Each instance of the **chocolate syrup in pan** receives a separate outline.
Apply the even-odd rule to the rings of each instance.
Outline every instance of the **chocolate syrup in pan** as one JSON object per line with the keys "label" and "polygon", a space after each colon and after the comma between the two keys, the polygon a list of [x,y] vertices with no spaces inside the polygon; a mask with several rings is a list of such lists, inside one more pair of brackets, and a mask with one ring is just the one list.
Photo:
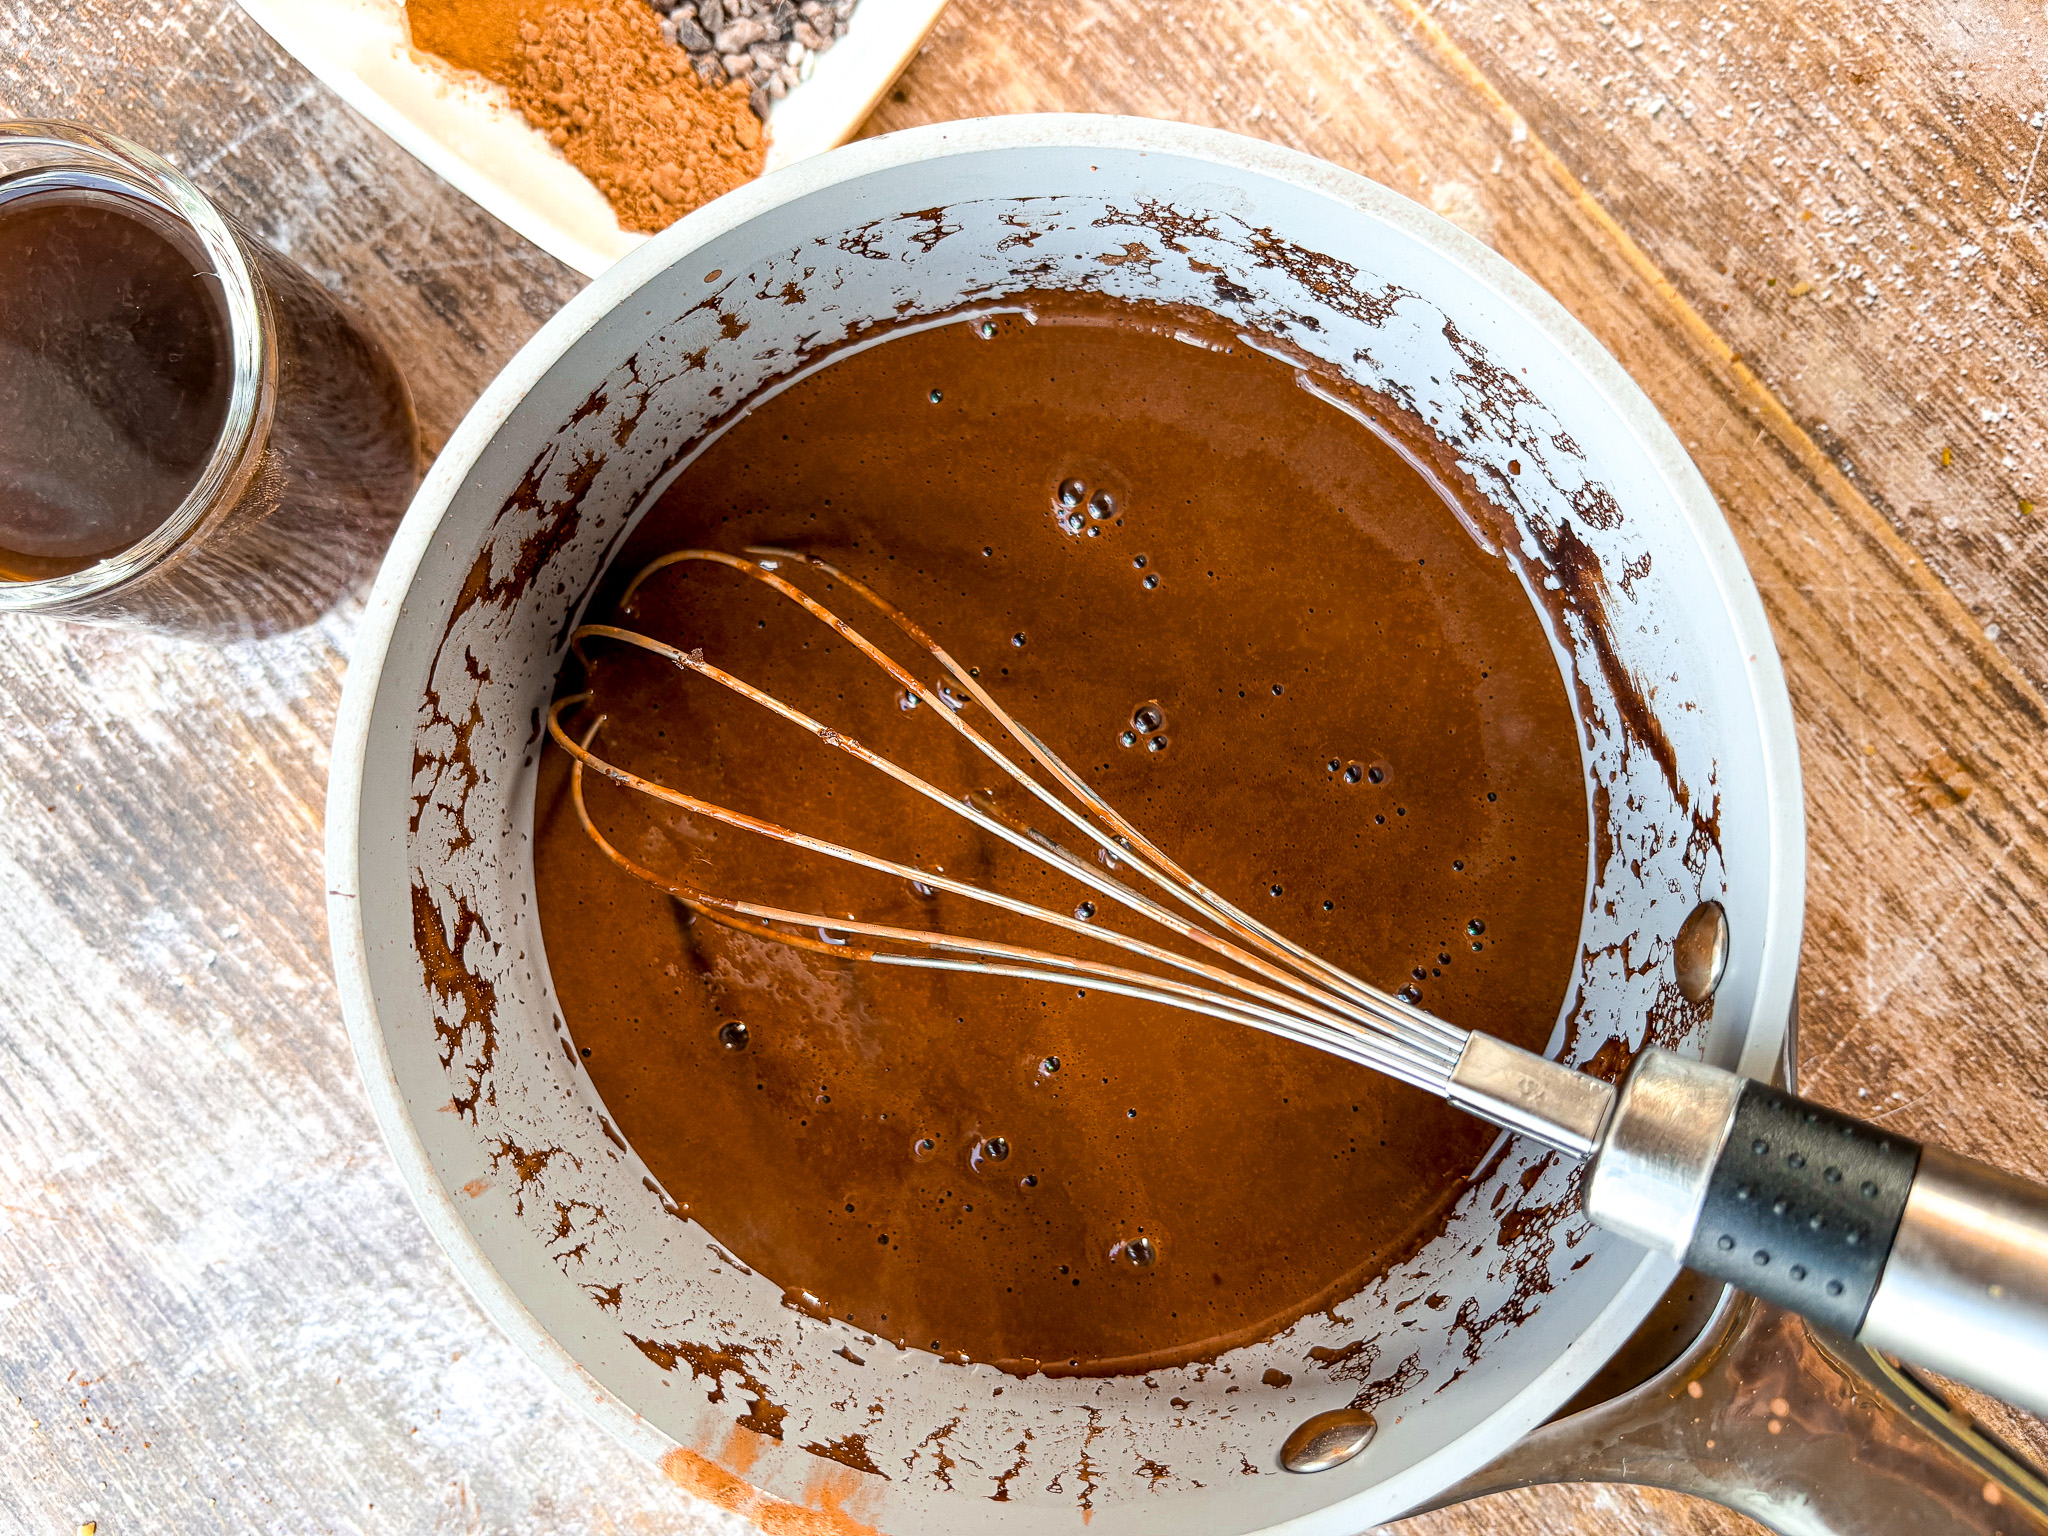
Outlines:
{"label": "chocolate syrup in pan", "polygon": [[[1540,1049],[1553,1026],[1574,961],[1588,864],[1586,799],[1574,722],[1545,630],[1507,563],[1479,548],[1440,493],[1372,430],[1303,390],[1293,368],[1176,315],[1048,296],[1034,316],[969,317],[852,353],[755,408],[686,469],[613,567],[608,595],[655,553],[785,542],[846,566],[911,614],[1136,825],[1225,896],[1324,956],[1459,1023]],[[1211,1357],[1345,1298],[1439,1231],[1495,1132],[1406,1086],[1251,1030],[1075,988],[830,963],[699,920],[609,864],[574,822],[561,753],[543,763],[536,876],[549,963],[573,1037],[616,1124],[674,1198],[737,1257],[818,1309],[897,1342],[1024,1370],[1121,1373]],[[1091,894],[750,705],[637,652],[596,653],[603,752],[653,778],[753,814],[1071,911]],[[959,793],[998,783],[953,734],[823,626],[757,583],[692,565],[645,587],[635,626],[690,648]],[[815,911],[1073,949],[1051,930],[688,818],[593,779],[591,810],[624,852],[700,887]],[[820,592],[877,639],[889,629],[843,592]],[[1422,425],[1381,409],[1381,429],[1421,441]],[[1020,791],[1001,790],[996,805],[1040,825]]]}

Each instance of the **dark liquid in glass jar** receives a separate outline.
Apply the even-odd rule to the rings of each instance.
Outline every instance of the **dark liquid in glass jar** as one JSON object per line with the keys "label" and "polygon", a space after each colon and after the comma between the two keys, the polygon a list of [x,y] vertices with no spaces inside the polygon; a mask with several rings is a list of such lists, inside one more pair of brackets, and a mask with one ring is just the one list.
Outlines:
{"label": "dark liquid in glass jar", "polygon": [[137,200],[85,190],[33,194],[0,204],[0,580],[42,580],[77,572],[134,544],[168,519],[199,480],[226,419],[234,371],[229,329],[219,281],[196,242],[173,237],[174,225]]}

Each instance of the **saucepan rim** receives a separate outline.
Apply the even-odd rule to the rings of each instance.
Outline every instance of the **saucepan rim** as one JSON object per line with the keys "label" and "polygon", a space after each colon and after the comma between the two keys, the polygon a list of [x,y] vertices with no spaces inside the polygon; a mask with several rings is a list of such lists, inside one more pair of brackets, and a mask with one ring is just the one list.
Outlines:
{"label": "saucepan rim", "polygon": [[[902,167],[964,155],[1039,147],[1169,155],[1268,178],[1332,200],[1402,230],[1512,308],[1569,358],[1659,475],[1717,587],[1716,597],[1745,659],[1745,692],[1753,702],[1767,825],[1768,912],[1748,915],[1763,930],[1755,1003],[1738,1060],[1722,1063],[1767,1078],[1789,1028],[1804,896],[1805,858],[1802,796],[1790,701],[1764,609],[1732,533],[1703,478],[1646,395],[1589,332],[1536,283],[1482,243],[1379,184],[1302,153],[1212,129],[1110,116],[1048,115],[980,119],[915,129],[846,146],[748,185],[691,214],[593,281],[522,348],[466,415],[416,494],[378,576],[360,627],[337,720],[327,806],[326,859],[331,939],[344,1017],[377,1121],[424,1221],[479,1304],[537,1365],[615,1437],[654,1460],[676,1444],[582,1368],[572,1350],[534,1317],[461,1216],[407,1109],[374,998],[359,876],[367,820],[362,796],[378,694],[398,624],[425,558],[471,471],[528,394],[578,342],[646,283],[701,246],[815,192]],[[1563,1370],[1590,1375],[1584,1355],[1616,1345],[1640,1322],[1676,1272],[1670,1260],[1646,1254],[1591,1328],[1561,1346],[1522,1398]],[[1519,1438],[1549,1411],[1527,1419],[1497,1410],[1467,1434],[1489,1431],[1494,1442],[1477,1462],[1465,1438],[1381,1480],[1420,1502]],[[1302,1533],[1349,1531],[1340,1500],[1276,1529]]]}

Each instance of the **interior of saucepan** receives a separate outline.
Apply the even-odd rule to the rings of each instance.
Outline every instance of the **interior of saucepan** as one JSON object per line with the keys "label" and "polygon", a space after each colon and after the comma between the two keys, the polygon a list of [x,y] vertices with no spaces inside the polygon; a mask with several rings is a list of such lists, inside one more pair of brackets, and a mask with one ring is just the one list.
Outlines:
{"label": "interior of saucepan", "polygon": [[[1378,187],[1228,137],[1071,119],[869,142],[723,202],[634,257],[543,334],[458,439],[400,542],[415,561],[365,720],[358,839],[366,1058],[389,1069],[372,1087],[429,1219],[497,1318],[629,1439],[683,1447],[670,1468],[708,1488],[719,1460],[771,1495],[895,1532],[1091,1527],[1104,1532],[1359,1530],[1459,1477],[1551,1412],[1627,1334],[1669,1277],[1669,1266],[1589,1228],[1572,1208],[1570,1169],[1533,1146],[1511,1147],[1436,1240],[1352,1301],[1210,1364],[1122,1379],[1020,1379],[893,1346],[786,1307],[776,1277],[749,1272],[673,1206],[608,1123],[554,1007],[532,892],[529,825],[542,718],[578,607],[631,522],[709,430],[845,338],[1032,288],[1060,287],[1198,306],[1255,335],[1281,339],[1427,417],[1515,529],[1509,549],[1547,618],[1582,730],[1593,845],[1580,958],[1551,1045],[1573,1061],[1645,1035],[1728,1064],[1768,1058],[1783,1027],[1788,840],[1774,755],[1776,665],[1732,544],[1669,436],[1591,343],[1473,243]],[[1733,954],[1713,1009],[1685,1005],[1671,981],[1670,944],[1682,919],[1708,897],[1732,914]],[[1282,1473],[1276,1452],[1291,1427],[1316,1411],[1366,1403],[1381,1426],[1365,1455],[1319,1477]]]}

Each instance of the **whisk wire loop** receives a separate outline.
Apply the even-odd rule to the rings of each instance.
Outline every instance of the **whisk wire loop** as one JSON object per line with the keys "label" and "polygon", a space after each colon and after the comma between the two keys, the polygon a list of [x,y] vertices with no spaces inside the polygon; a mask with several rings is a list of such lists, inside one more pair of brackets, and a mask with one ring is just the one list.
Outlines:
{"label": "whisk wire loop", "polygon": [[1030,756],[1089,810],[1110,826],[1109,836],[1075,816],[1004,759],[999,765],[1120,860],[1130,861],[1183,902],[1267,950],[1269,954],[1361,1002],[1384,1007],[1402,1016],[1407,1024],[1452,1046],[1462,1046],[1465,1033],[1370,986],[1251,917],[1192,875],[1125,819],[1037,736],[1003,709],[980,683],[973,669],[960,666],[920,625],[857,578],[814,555],[777,546],[755,545],[746,547],[747,554],[802,562],[847,586],[892,621],[908,637],[927,650]]}
{"label": "whisk wire loop", "polygon": [[[1214,917],[1210,907],[1170,876],[1152,868],[1127,840],[1105,835],[1036,780],[858,630],[777,573],[776,563],[788,558],[825,572],[871,602],[943,665],[988,708],[1004,729],[1022,739],[1027,734],[982,690],[971,669],[961,667],[923,629],[859,581],[820,560],[772,546],[752,546],[748,552],[767,557],[762,561],[745,560],[722,551],[687,549],[663,554],[636,574],[619,603],[625,611],[650,576],[678,564],[699,561],[718,564],[759,581],[805,609],[936,709],[942,719],[1009,778],[1078,830],[1204,916]],[[855,757],[1018,848],[1056,858],[1066,873],[1108,898],[1325,1009],[1335,1000],[1316,980],[1274,964],[1191,923],[1119,882],[1110,882],[1033,829],[1003,823],[968,800],[966,806],[858,743],[705,661],[699,651],[687,651],[615,625],[585,625],[574,636],[580,657],[584,638],[608,638],[636,645],[723,685]],[[1422,1037],[1447,1046],[1462,1045],[1462,1034],[1450,1039],[1445,1026],[1419,1012],[1391,1032]],[[1105,803],[1041,743],[1038,747],[1056,775],[1098,804]],[[1382,1019],[1359,1018],[1367,1028],[1388,1028]]]}
{"label": "whisk wire loop", "polygon": [[[1111,827],[1107,834],[1052,794],[966,723],[957,707],[945,713],[946,720],[1007,775],[1074,828],[1205,919],[1230,932],[1238,944],[1225,945],[1203,929],[1188,929],[1153,908],[1144,914],[1297,992],[1328,1002],[1328,989],[1365,1010],[1371,1027],[1388,1028],[1405,1037],[1429,1041],[1454,1058],[1466,1033],[1375,989],[1257,922],[1186,872],[1107,803],[1036,736],[1002,708],[980,683],[975,669],[962,666],[922,626],[859,579],[819,557],[778,545],[746,546],[764,580],[876,657],[881,653],[835,615],[772,572],[785,560],[817,570],[867,601],[938,662],[964,690],[1058,782]],[[650,563],[627,589],[629,597],[656,570],[703,555],[744,572],[749,564],[721,552],[678,551]],[[1279,969],[1241,951],[1246,941],[1281,963]],[[907,674],[892,667],[892,674],[907,681]]]}
{"label": "whisk wire loop", "polygon": [[[558,701],[550,711],[550,734],[577,762],[576,798],[582,823],[607,854],[638,877],[680,894],[680,890],[622,855],[597,830],[582,804],[580,770],[587,767],[622,785],[683,810],[820,855],[964,897],[1113,947],[1233,989],[1270,1021],[1286,1016],[1297,1027],[1344,1029],[1349,1021],[1341,1014],[1125,933],[974,884],[880,857],[735,811],[646,779],[595,754],[587,744],[603,723],[600,718],[581,741],[571,738],[561,723],[562,714],[590,697],[579,695]],[[1098,963],[923,930],[906,930],[819,914],[803,913],[692,891],[695,904],[756,919],[866,935],[931,949],[1067,966],[1074,977],[1109,979],[1114,972]],[[860,760],[886,765],[936,801],[1023,850],[1049,861],[1046,848],[968,807],[959,805],[922,780],[862,747]],[[1118,888],[1117,883],[1079,865],[1073,872],[1107,896]],[[845,746],[852,741],[783,706],[790,717]],[[644,648],[663,654],[677,649],[639,636]],[[1123,974],[1158,984],[1166,980],[1132,972]],[[702,667],[705,676],[722,677],[718,669]],[[1138,897],[1137,910],[1157,906]],[[855,957],[881,960],[879,951]]]}
{"label": "whisk wire loop", "polygon": [[[1230,970],[1028,901],[795,831],[649,780],[598,755],[590,746],[605,723],[601,714],[577,739],[562,724],[565,711],[591,702],[588,693],[561,699],[549,710],[549,734],[573,758],[572,795],[581,824],[614,863],[712,920],[810,951],[881,964],[1090,986],[1265,1030],[1340,1054],[1431,1092],[1445,1092],[1468,1035],[1330,964],[1249,917],[1182,869],[1118,814],[1038,738],[1015,721],[927,632],[860,581],[815,557],[773,546],[750,546],[747,559],[712,550],[679,550],[652,561],[631,580],[618,607],[628,616],[643,585],[662,569],[693,561],[716,563],[768,586],[841,636],[941,718],[992,765],[1121,867],[1149,882],[1203,920],[1199,922],[1110,876],[1039,830],[1000,814],[990,794],[955,796],[865,745],[690,652],[618,624],[583,624],[571,638],[580,659],[591,640],[631,645],[725,687],[1111,901],[1240,969]],[[583,798],[585,768],[685,812],[1053,926],[1200,979],[1201,984],[1021,946],[766,906],[677,885],[625,856],[598,831]],[[778,573],[784,560],[817,570],[875,607],[958,683],[966,698],[926,685],[841,617]],[[1087,814],[1074,809],[961,716],[966,702],[978,704]],[[874,946],[824,940],[827,931],[875,940]],[[816,928],[818,940],[770,926]]]}
{"label": "whisk wire loop", "polygon": [[[666,878],[631,859],[608,840],[590,816],[583,795],[584,760],[578,759],[572,767],[571,797],[581,825],[603,853],[628,872],[712,920],[750,934],[833,959],[853,959],[882,965],[1068,984],[1170,1006],[1262,1030],[1328,1050],[1427,1090],[1439,1081],[1438,1064],[1392,1042],[1380,1043],[1346,1030],[1178,980],[1019,946],[793,911],[711,895]],[[770,922],[922,946],[942,953],[920,954],[866,947],[767,927]]]}

